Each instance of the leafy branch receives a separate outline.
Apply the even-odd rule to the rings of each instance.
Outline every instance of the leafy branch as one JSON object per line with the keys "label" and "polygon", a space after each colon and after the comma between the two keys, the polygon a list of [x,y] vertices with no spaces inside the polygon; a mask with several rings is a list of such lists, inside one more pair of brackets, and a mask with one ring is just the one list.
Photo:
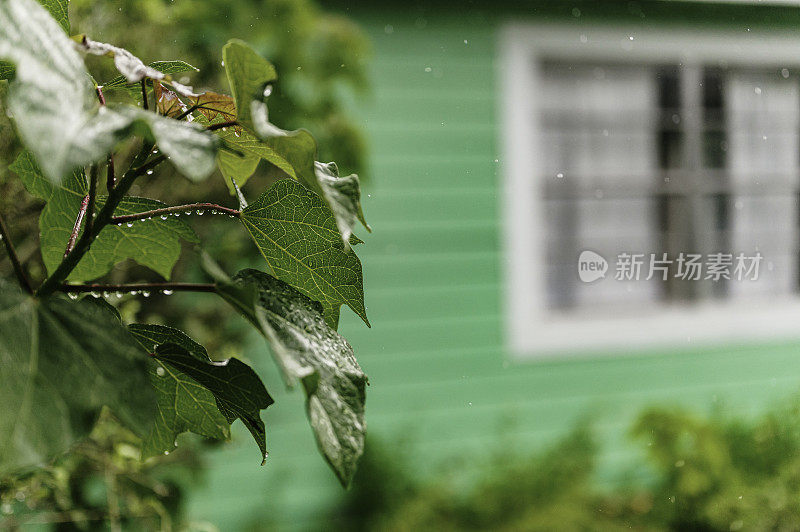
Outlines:
{"label": "leafy branch", "polygon": [[[177,329],[147,324],[124,325],[108,305],[95,305],[80,294],[203,292],[215,294],[244,317],[263,336],[288,385],[302,383],[308,418],[320,451],[344,486],[350,482],[364,447],[366,376],[356,362],[351,345],[336,332],[341,305],[349,306],[368,326],[361,263],[351,246],[363,242],[352,233],[359,222],[368,230],[361,208],[358,176],[339,176],[336,164],[316,161],[317,143],[306,130],[284,131],[267,120],[267,101],[277,76],[273,66],[242,41],[232,40],[222,50],[231,96],[211,91],[197,94],[171,77],[194,68],[181,61],[145,63],[125,49],[83,37],[70,41],[65,8],[55,12],[62,24],[34,0],[0,0],[0,58],[12,62],[15,75],[8,85],[8,108],[25,149],[10,167],[30,193],[46,202],[40,218],[41,252],[48,275],[34,293],[0,217],[0,232],[23,292],[0,281],[0,437],[0,474],[41,464],[87,434],[102,408],[107,407],[142,439],[143,457],[171,452],[178,434],[188,431],[210,438],[229,439],[231,423],[241,420],[266,460],[266,428],[260,413],[274,402],[254,370],[236,358],[216,363],[199,344]],[[237,219],[265,260],[269,273],[248,269],[230,277],[204,255],[203,266],[215,283],[170,282],[171,272],[181,252],[181,241],[201,243],[181,213],[221,213]],[[168,159],[180,175],[199,182],[218,170],[239,197],[239,210],[208,202],[169,206],[157,200],[128,195],[134,182]],[[164,283],[98,282],[118,263],[130,258],[162,275]],[[244,184],[264,159],[284,175],[249,204],[236,182]],[[110,57],[121,76],[95,87],[79,53]],[[141,149],[117,180],[113,149],[134,135],[141,138]],[[107,99],[106,90],[126,90],[143,104],[141,108]],[[101,162],[107,161],[106,197],[97,193]],[[75,391],[75,380],[91,384]],[[154,99],[148,102],[148,84],[152,84]]]}
{"label": "leafy branch", "polygon": [[36,296],[43,297],[53,293],[66,279],[90,247],[102,229],[110,223],[115,210],[137,178],[167,159],[165,155],[161,154],[152,158],[143,164],[126,172],[122,177],[116,187],[110,191],[104,206],[98,213],[91,227],[87,221],[87,227],[73,249],[62,261],[56,269],[42,284],[36,291]]}

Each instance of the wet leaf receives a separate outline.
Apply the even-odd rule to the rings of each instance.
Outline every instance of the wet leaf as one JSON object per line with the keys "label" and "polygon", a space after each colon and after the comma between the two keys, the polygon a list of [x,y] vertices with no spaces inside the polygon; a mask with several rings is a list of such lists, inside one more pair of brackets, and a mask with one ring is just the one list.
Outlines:
{"label": "wet leaf", "polygon": [[[194,98],[190,98],[191,103],[198,107],[198,111],[206,120],[210,124],[232,121],[236,119],[236,109],[234,101],[231,96],[225,95],[210,91],[207,91]],[[242,131],[238,126],[232,129],[236,131]]]}
{"label": "wet leaf", "polygon": [[265,97],[265,89],[278,78],[275,70],[271,63],[259,55],[250,47],[241,40],[230,40],[223,48],[223,61],[237,112],[237,120],[242,127],[253,130],[251,106],[253,102],[261,102]]}
{"label": "wet leaf", "polygon": [[[140,136],[149,137],[154,141],[162,152],[169,157],[169,161],[184,175],[193,181],[199,181],[208,177],[216,169],[216,156],[220,141],[218,137],[208,132],[198,124],[166,118],[151,112],[147,112],[128,106],[113,107],[123,118],[129,120],[130,125]],[[129,135],[131,131],[124,131],[122,137]]]}
{"label": "wet leaf", "polygon": [[154,354],[158,365],[150,374],[158,395],[159,415],[149,437],[144,441],[143,456],[151,456],[172,450],[178,434],[189,431],[211,438],[227,440],[230,436],[230,423],[240,418],[252,435],[262,453],[262,459],[266,457],[265,427],[259,412],[274,403],[260,379],[249,366],[236,359],[215,362],[210,359],[205,349],[181,331],[166,326],[139,324],[133,324],[129,328],[147,352]]}
{"label": "wet leaf", "polygon": [[166,119],[131,107],[99,106],[94,88],[73,43],[46,10],[33,0],[0,0],[0,57],[8,59],[16,65],[16,75],[9,88],[8,109],[13,116],[21,140],[37,157],[43,173],[54,183],[58,183],[72,171],[102,159],[120,142],[135,132],[153,136],[181,172],[193,179],[205,178],[214,169],[218,138],[195,125]]}
{"label": "wet leaf", "polygon": [[296,288],[309,297],[322,303],[326,320],[333,329],[337,327],[340,306],[345,303],[369,325],[364,304],[362,268],[361,263],[353,250],[344,248],[336,223],[330,211],[318,196],[294,180],[284,179],[277,182],[254,202],[242,210],[240,219],[266,260],[274,276]]}
{"label": "wet leaf", "polygon": [[232,284],[222,279],[218,280],[219,293],[257,328],[267,340],[272,353],[288,384],[302,383],[307,398],[306,411],[319,448],[343,485],[347,486],[352,479],[364,447],[365,425],[364,412],[367,378],[359,366],[347,341],[326,323],[321,305],[300,293],[289,285],[263,272],[249,269],[238,272]]}
{"label": "wet leaf", "polygon": [[220,166],[227,181],[233,177],[241,187],[255,169],[256,157],[260,157],[273,164],[289,176],[302,182],[322,197],[333,213],[344,244],[347,246],[358,219],[369,230],[360,205],[360,183],[357,175],[339,177],[334,163],[324,164],[316,162],[317,144],[311,134],[304,130],[286,131],[269,122],[266,101],[271,91],[270,85],[276,78],[273,66],[242,41],[230,41],[223,50],[226,72],[233,92],[237,108],[237,121],[253,135],[247,133],[231,138],[230,133],[224,137],[225,141],[247,155],[238,161],[234,160],[235,155],[226,153],[220,155]]}
{"label": "wet leaf", "polygon": [[[187,223],[179,218],[171,217],[164,219],[157,217],[150,220],[132,222],[132,227],[109,225],[102,230],[92,246],[69,277],[70,281],[89,281],[105,275],[117,263],[131,258],[168,279],[181,251],[180,239],[197,243],[197,237]],[[47,202],[40,216],[41,250],[45,265],[51,273],[61,261],[83,197],[88,193],[87,180],[82,172],[74,172],[59,185],[52,184],[42,173],[30,152],[22,152],[9,168],[18,175],[29,192]],[[122,201],[116,211],[118,215],[134,214],[164,207],[163,203],[154,200],[129,196]],[[104,198],[99,197],[97,202],[102,205]]]}

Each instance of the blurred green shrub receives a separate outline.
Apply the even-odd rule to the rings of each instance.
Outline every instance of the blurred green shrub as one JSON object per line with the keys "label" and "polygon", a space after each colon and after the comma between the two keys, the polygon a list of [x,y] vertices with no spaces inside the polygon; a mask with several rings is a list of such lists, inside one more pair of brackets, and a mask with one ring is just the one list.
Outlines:
{"label": "blurred green shrub", "polygon": [[661,407],[645,410],[634,423],[629,434],[644,450],[647,485],[624,483],[612,490],[601,490],[593,479],[598,447],[589,429],[581,425],[542,454],[523,458],[502,452],[492,467],[468,490],[447,481],[421,482],[409,476],[389,451],[371,441],[352,488],[330,516],[340,530],[375,530],[398,531],[427,530],[622,530],[661,531],[800,530],[800,398],[752,420],[733,420],[714,415],[704,419],[684,411]]}

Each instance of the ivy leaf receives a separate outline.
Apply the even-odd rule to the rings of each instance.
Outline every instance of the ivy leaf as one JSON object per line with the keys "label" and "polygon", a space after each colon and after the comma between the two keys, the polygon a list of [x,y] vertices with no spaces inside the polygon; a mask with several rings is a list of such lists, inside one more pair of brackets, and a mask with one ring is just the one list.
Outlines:
{"label": "ivy leaf", "polygon": [[365,428],[364,409],[367,378],[359,366],[347,341],[328,325],[323,317],[321,305],[300,293],[291,286],[260,271],[248,269],[237,273],[232,284],[218,277],[218,292],[259,330],[269,343],[272,353],[289,386],[301,381],[307,398],[306,410],[320,450],[344,486],[351,482],[364,447]]}
{"label": "ivy leaf", "polygon": [[0,284],[0,399],[4,407],[0,410],[0,475],[41,464],[67,449],[78,440],[88,435],[103,406],[109,407],[120,420],[139,435],[145,435],[153,421],[156,410],[155,396],[148,379],[147,369],[148,361],[133,338],[112,314],[86,300],[70,301],[59,296],[37,300],[8,285]]}
{"label": "ivy leaf", "polygon": [[230,359],[220,362],[212,362],[204,348],[181,331],[168,327],[155,325],[133,324],[128,328],[139,340],[145,350],[154,354],[159,365],[152,373],[153,383],[159,395],[158,401],[160,414],[150,435],[145,441],[142,455],[151,456],[173,449],[176,436],[181,432],[190,431],[210,438],[230,439],[230,423],[240,418],[253,436],[261,451],[262,457],[266,458],[265,426],[260,417],[260,410],[265,409],[273,403],[262,382],[250,367],[237,359]]}
{"label": "ivy leaf", "polygon": [[[151,268],[168,280],[181,251],[180,238],[190,242],[198,242],[197,237],[189,225],[179,218],[169,217],[165,220],[157,218],[132,223],[132,227],[108,225],[102,230],[89,250],[68,279],[74,281],[88,281],[105,275],[117,263],[131,258],[142,265]],[[10,167],[20,178],[29,192],[47,202],[40,216],[41,251],[47,271],[52,272],[61,261],[83,197],[88,193],[87,181],[82,172],[74,172],[59,185],[54,185],[43,175],[31,153],[24,150]],[[129,196],[123,199],[116,211],[119,215],[134,214],[164,207],[163,203],[154,200]],[[102,205],[104,198],[100,197],[97,204]]]}
{"label": "ivy leaf", "polygon": [[100,107],[88,74],[72,42],[46,10],[33,0],[0,0],[0,57],[11,60],[16,65],[16,75],[9,88],[8,109],[15,118],[17,129],[24,144],[35,154],[45,175],[56,184],[72,171],[104,158],[115,145],[136,131],[153,136],[178,169],[190,178],[201,179],[213,172],[218,138],[195,125],[174,121],[133,108]]}
{"label": "ivy leaf", "polygon": [[226,72],[231,89],[237,114],[237,121],[242,127],[253,130],[252,113],[250,107],[253,102],[261,102],[265,97],[265,91],[269,92],[269,85],[277,79],[277,74],[271,63],[255,52],[252,48],[242,41],[233,39],[229,41],[223,48],[222,54]]}
{"label": "ivy leaf", "polygon": [[278,181],[255,201],[241,211],[240,219],[269,265],[274,276],[294,286],[304,294],[323,304],[326,322],[333,328],[337,328],[340,306],[345,303],[369,325],[364,304],[363,283],[361,262],[353,251],[344,249],[336,224],[329,210],[318,196],[293,180],[285,179]]}

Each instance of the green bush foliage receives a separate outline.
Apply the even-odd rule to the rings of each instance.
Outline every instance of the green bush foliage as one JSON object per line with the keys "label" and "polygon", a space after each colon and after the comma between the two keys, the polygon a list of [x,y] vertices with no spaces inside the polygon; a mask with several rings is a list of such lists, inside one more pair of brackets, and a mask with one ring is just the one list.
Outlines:
{"label": "green bush foliage", "polygon": [[641,448],[645,461],[636,468],[646,482],[623,480],[612,488],[602,488],[595,477],[598,447],[590,429],[581,425],[544,452],[526,458],[500,450],[476,483],[465,490],[462,483],[422,481],[408,476],[396,455],[374,441],[368,442],[364,461],[351,489],[330,517],[340,530],[508,530],[545,531],[558,530],[721,531],[740,530],[800,530],[800,398],[776,408],[755,419],[731,419],[716,415],[702,417],[680,409],[652,408],[641,413],[631,427],[630,437]]}

